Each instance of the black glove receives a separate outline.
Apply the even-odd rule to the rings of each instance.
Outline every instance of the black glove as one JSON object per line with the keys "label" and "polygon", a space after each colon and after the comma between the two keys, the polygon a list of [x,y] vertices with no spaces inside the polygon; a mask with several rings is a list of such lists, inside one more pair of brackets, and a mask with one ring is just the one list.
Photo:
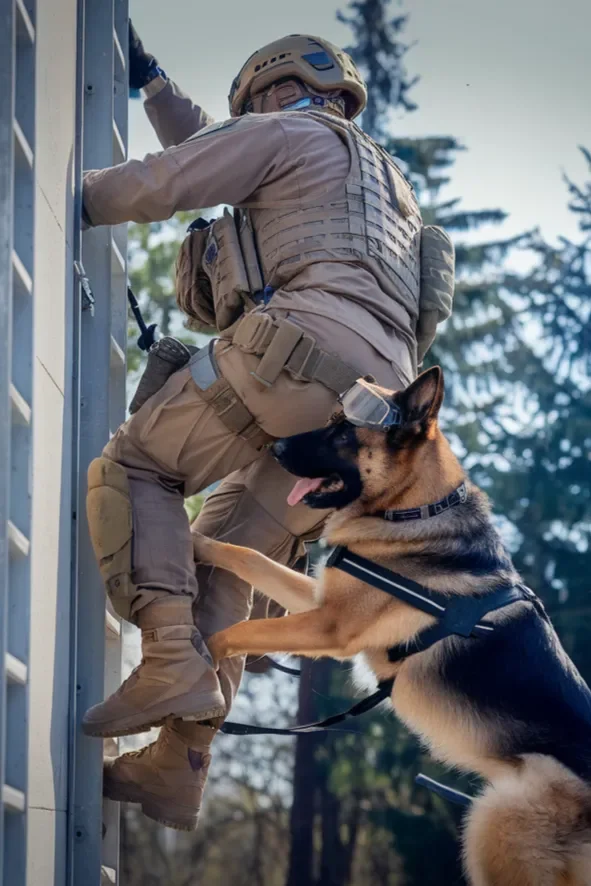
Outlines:
{"label": "black glove", "polygon": [[155,57],[145,51],[143,44],[130,19],[129,24],[129,85],[131,89],[139,90],[156,77],[159,72],[158,63]]}

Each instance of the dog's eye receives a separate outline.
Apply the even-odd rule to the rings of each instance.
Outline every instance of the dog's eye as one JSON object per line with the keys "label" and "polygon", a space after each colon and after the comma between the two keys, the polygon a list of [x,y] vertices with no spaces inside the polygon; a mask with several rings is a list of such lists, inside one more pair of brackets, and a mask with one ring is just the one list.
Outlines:
{"label": "dog's eye", "polygon": [[346,424],[339,427],[335,428],[335,432],[334,443],[339,446],[345,446],[351,444],[351,436],[350,427]]}

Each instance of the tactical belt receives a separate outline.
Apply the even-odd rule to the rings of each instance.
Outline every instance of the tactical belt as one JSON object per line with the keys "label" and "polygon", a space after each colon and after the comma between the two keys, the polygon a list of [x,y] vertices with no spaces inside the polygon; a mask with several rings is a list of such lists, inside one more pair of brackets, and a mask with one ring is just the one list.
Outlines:
{"label": "tactical belt", "polygon": [[292,323],[286,320],[275,321],[267,314],[253,312],[244,315],[233,333],[232,342],[244,352],[262,356],[259,365],[253,375],[264,386],[271,387],[284,369],[298,380],[318,382],[337,394],[341,394],[353,385],[361,374],[358,370],[343,361],[338,357],[323,350],[316,345],[314,338]]}

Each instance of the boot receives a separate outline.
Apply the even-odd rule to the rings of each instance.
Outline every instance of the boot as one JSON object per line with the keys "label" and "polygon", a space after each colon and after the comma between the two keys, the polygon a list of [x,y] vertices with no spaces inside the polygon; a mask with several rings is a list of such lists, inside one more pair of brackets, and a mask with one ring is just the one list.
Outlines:
{"label": "boot", "polygon": [[211,761],[210,744],[217,731],[215,727],[182,722],[171,718],[167,722],[156,741],[138,751],[126,753],[116,758],[106,758],[104,766],[103,795],[112,800],[139,803],[145,815],[162,824],[180,830],[196,830],[208,769]]}
{"label": "boot", "polygon": [[138,614],[138,625],[142,631],[142,662],[123,683],[119,689],[105,701],[90,708],[83,717],[82,726],[85,735],[101,737],[119,736],[143,732],[153,726],[162,725],[168,716],[198,721],[224,716],[226,707],[217,675],[207,648],[193,622],[190,597],[170,596],[158,600],[141,609]]}

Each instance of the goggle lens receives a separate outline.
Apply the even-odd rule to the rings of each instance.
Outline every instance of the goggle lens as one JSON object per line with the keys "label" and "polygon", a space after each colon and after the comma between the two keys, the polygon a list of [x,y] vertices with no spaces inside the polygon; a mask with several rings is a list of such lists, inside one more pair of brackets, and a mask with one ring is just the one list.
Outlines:
{"label": "goggle lens", "polygon": [[355,385],[342,395],[341,400],[345,417],[353,424],[360,427],[377,428],[385,428],[400,424],[401,417],[399,409],[393,404],[387,401],[375,387],[361,378]]}

